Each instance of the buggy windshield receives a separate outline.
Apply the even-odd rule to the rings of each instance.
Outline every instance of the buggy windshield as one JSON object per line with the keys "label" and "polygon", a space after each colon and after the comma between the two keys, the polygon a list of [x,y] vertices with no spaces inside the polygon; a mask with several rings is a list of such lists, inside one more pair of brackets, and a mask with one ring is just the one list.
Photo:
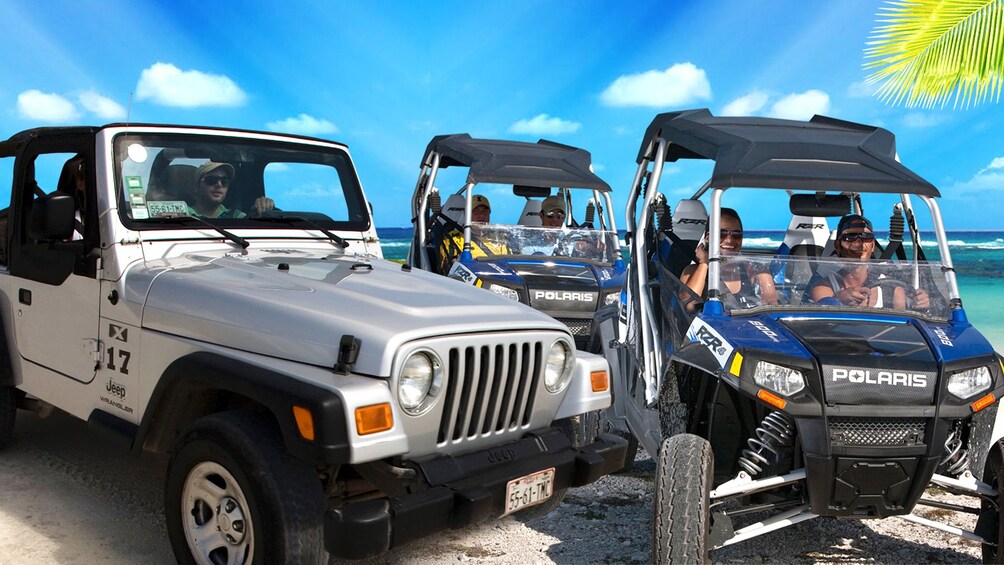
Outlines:
{"label": "buggy windshield", "polygon": [[490,224],[473,224],[471,228],[472,245],[484,249],[486,259],[525,257],[533,257],[538,259],[542,256],[575,258],[609,266],[618,259],[620,250],[619,241],[615,232],[601,229],[564,227],[556,228]]}
{"label": "buggy windshield", "polygon": [[733,312],[758,308],[845,309],[910,313],[945,321],[950,315],[948,286],[940,261],[885,261],[881,260],[859,261],[830,257],[822,258],[739,254],[725,258],[721,268],[723,305]]}

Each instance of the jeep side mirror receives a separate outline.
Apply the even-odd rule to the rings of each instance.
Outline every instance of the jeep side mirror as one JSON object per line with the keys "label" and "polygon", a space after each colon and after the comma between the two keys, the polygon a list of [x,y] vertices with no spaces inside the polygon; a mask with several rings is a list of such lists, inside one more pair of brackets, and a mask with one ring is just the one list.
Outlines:
{"label": "jeep side mirror", "polygon": [[57,192],[40,197],[33,203],[29,216],[27,229],[29,238],[36,241],[66,240],[71,238],[73,234],[75,217],[75,205],[73,197],[67,194]]}

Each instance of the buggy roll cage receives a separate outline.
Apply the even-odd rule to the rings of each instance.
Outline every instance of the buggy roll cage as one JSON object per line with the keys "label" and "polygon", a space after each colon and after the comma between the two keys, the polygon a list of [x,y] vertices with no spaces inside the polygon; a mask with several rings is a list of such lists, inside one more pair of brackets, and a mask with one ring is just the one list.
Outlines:
{"label": "buggy roll cage", "polygon": [[[728,188],[741,187],[827,192],[866,193],[899,194],[908,220],[916,254],[920,244],[909,195],[917,195],[929,207],[948,286],[953,320],[965,321],[940,211],[934,199],[941,195],[935,187],[897,161],[895,136],[886,129],[816,115],[808,122],[756,117],[714,117],[707,108],[658,114],[648,127],[637,156],[638,168],[628,195],[625,222],[633,277],[628,278],[627,307],[628,325],[638,324],[641,343],[640,371],[646,385],[646,401],[655,403],[664,370],[658,323],[648,289],[649,280],[647,232],[652,222],[653,208],[665,162],[683,159],[709,159],[716,162],[710,179],[691,197],[695,200],[711,190],[711,203],[708,220],[709,239],[708,298],[702,313],[712,316],[724,315],[720,282],[720,212],[722,195]],[[636,211],[639,196],[644,198],[641,214]]]}
{"label": "buggy roll cage", "polygon": [[[439,169],[454,166],[468,167],[469,171],[464,186],[456,192],[466,194],[463,231],[466,251],[470,251],[471,233],[469,219],[472,211],[473,187],[480,183],[510,184],[527,186],[592,189],[595,199],[603,198],[607,210],[613,210],[610,186],[592,172],[591,154],[583,149],[542,139],[535,143],[515,141],[472,138],[468,133],[435,136],[426,147],[412,203],[412,215],[416,224],[417,249],[424,249],[426,244],[428,203]],[[611,212],[609,229],[617,233],[614,217]]]}

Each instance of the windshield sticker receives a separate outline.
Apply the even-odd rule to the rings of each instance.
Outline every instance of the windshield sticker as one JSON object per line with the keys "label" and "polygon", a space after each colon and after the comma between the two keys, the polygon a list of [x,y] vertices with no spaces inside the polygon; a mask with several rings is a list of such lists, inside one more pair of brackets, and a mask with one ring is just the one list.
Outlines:
{"label": "windshield sticker", "polygon": [[715,329],[698,318],[694,320],[687,333],[687,338],[692,342],[699,342],[709,349],[718,361],[721,367],[724,368],[726,362],[731,355],[734,349]]}
{"label": "windshield sticker", "polygon": [[125,186],[127,191],[129,203],[132,213],[134,219],[145,219],[149,218],[149,214],[146,205],[145,191],[143,187],[142,177],[138,176],[125,176]]}

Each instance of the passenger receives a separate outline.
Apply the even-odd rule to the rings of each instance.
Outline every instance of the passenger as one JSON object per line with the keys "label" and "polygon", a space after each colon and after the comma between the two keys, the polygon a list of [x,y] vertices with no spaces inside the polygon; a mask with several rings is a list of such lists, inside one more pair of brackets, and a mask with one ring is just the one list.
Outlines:
{"label": "passenger", "polygon": [[[247,217],[246,213],[240,210],[227,208],[223,203],[226,198],[230,184],[234,177],[235,172],[233,166],[227,163],[219,163],[210,161],[200,165],[195,174],[194,201],[189,210],[189,214],[210,218],[231,218],[238,219]],[[256,216],[274,209],[274,200],[263,196],[256,199],[253,205]]]}
{"label": "passenger", "polygon": [[[742,262],[722,262],[721,267],[721,278],[729,292],[741,303],[753,306],[761,304],[777,304],[777,296],[772,278],[765,267],[761,272],[752,270],[753,264]],[[732,208],[722,208],[720,215],[720,256],[725,257],[735,256],[740,252],[743,241],[743,227],[738,213]],[[685,267],[680,276],[680,281],[696,294],[706,298],[706,287],[708,272],[708,247],[709,235],[707,231],[704,237],[698,245],[695,251],[697,262]],[[756,295],[760,297],[758,303],[753,302]],[[687,306],[691,311],[695,306],[691,303]]]}
{"label": "passenger", "polygon": [[[452,230],[446,234],[440,247],[440,255],[442,259],[441,272],[448,273],[453,263],[463,250],[464,241],[463,230],[457,225]],[[504,255],[509,254],[508,245],[503,241],[493,241],[485,237],[478,237],[472,231],[471,252],[472,258],[476,258],[494,255]],[[480,226],[490,224],[491,207],[488,198],[482,195],[474,195],[472,199],[471,222]]]}
{"label": "passenger", "polygon": [[827,274],[817,273],[809,283],[809,297],[818,304],[861,306],[879,308],[886,306],[903,309],[908,307],[924,311],[931,306],[927,292],[922,289],[907,289],[901,286],[882,285],[882,276],[874,276],[867,263],[872,257],[875,249],[875,238],[871,222],[861,215],[851,214],[842,218],[838,224],[835,241],[837,256],[849,262],[838,271]]}

